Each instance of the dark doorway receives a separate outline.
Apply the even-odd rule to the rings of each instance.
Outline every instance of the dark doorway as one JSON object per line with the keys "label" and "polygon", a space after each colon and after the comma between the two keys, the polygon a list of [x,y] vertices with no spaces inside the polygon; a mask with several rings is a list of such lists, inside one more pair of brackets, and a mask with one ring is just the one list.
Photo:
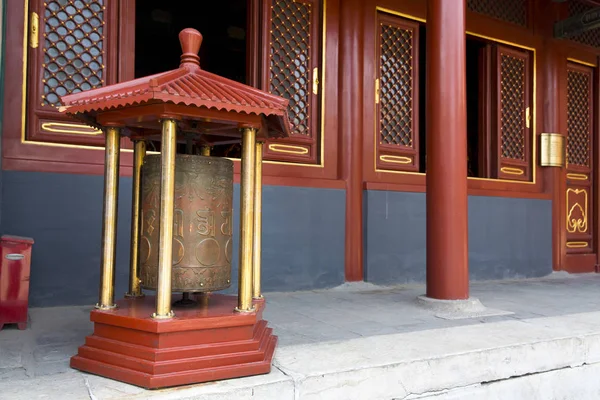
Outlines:
{"label": "dark doorway", "polygon": [[485,177],[485,168],[481,167],[482,153],[482,135],[485,133],[481,131],[481,110],[483,110],[484,101],[481,97],[482,90],[484,83],[484,77],[482,71],[481,57],[486,45],[486,43],[471,37],[467,37],[466,46],[466,80],[467,102],[467,136],[468,176],[475,177]]}
{"label": "dark doorway", "polygon": [[[242,83],[248,83],[247,48],[248,0],[199,1],[187,0],[166,1],[162,0],[137,0],[136,7],[135,78],[176,69],[179,65],[181,50],[178,38],[179,32],[186,28],[194,28],[201,32],[203,39],[199,55],[202,69]],[[219,145],[212,148],[211,155],[225,157],[239,157],[241,149],[239,144]],[[160,142],[149,142],[150,150],[160,151]],[[183,153],[191,150],[181,143],[178,147],[178,152]],[[199,148],[191,151],[197,153]]]}
{"label": "dark doorway", "polygon": [[190,27],[199,30],[204,37],[200,52],[201,67],[208,71],[244,83],[247,79],[246,57],[247,5],[247,0],[204,1],[180,0],[171,1],[157,0],[136,1],[136,35],[135,58],[135,76],[138,77],[166,71],[178,67],[181,53],[177,35],[181,30]]}

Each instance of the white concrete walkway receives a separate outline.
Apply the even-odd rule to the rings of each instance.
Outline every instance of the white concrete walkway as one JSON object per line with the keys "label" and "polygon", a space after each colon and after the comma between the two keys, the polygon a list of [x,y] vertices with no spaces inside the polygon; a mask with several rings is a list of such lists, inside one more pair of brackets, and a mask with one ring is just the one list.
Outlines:
{"label": "white concrete walkway", "polygon": [[280,337],[281,344],[276,352],[273,372],[267,375],[157,391],[150,391],[68,369],[68,359],[91,331],[86,308],[76,307],[31,310],[31,328],[23,332],[12,329],[0,331],[0,399],[83,399],[275,399],[279,400],[312,399],[410,399],[414,398],[463,399],[600,399],[600,281],[599,275],[566,276],[559,274],[545,279],[533,280],[474,283],[471,290],[486,306],[515,313],[510,315],[462,320],[442,319],[416,305],[415,298],[424,290],[422,286],[408,286],[381,288],[363,284],[323,291],[288,294],[267,294],[268,307],[265,315]]}

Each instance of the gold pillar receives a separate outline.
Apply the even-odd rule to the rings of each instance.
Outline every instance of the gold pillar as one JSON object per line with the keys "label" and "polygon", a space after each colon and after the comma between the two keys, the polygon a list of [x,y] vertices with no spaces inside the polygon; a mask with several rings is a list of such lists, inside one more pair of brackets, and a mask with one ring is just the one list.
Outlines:
{"label": "gold pillar", "polygon": [[139,274],[139,246],[141,222],[141,170],[146,151],[146,143],[142,140],[138,140],[134,142],[133,166],[132,199],[131,230],[130,263],[129,289],[125,296],[128,297],[139,297],[143,296],[140,283]]}
{"label": "gold pillar", "polygon": [[261,250],[262,228],[262,168],[263,146],[263,142],[259,141],[255,146],[256,151],[255,156],[255,172],[254,199],[254,215],[253,248],[253,287],[252,285],[253,298],[258,299],[262,298],[261,291]]}
{"label": "gold pillar", "polygon": [[120,132],[119,128],[113,127],[108,127],[105,133],[106,140],[105,149],[104,184],[103,224],[102,233],[101,266],[100,293],[99,301],[96,305],[96,309],[106,310],[115,308],[114,297],[116,243],[117,210],[119,178],[120,146]]}
{"label": "gold pillar", "polygon": [[171,119],[165,119],[162,123],[161,162],[161,176],[159,234],[159,249],[158,282],[156,296],[156,313],[152,314],[152,318],[163,319],[171,318],[175,315],[171,309],[171,287],[173,228],[174,198],[176,142],[176,122]]}
{"label": "gold pillar", "polygon": [[202,145],[201,148],[201,155],[204,156],[210,156],[211,151],[211,147],[207,145]]}
{"label": "gold pillar", "polygon": [[253,259],[252,254],[254,219],[254,189],[255,183],[254,174],[256,149],[255,148],[255,140],[256,130],[252,128],[245,128],[243,131],[242,146],[241,171],[240,232],[239,280],[238,295],[238,306],[235,311],[244,312],[248,312],[253,311],[252,296],[252,265]]}

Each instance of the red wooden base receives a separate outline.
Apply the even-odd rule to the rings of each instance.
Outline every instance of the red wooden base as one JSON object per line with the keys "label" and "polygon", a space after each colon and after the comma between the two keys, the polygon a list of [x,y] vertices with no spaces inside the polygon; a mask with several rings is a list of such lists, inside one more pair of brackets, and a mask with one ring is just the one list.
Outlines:
{"label": "red wooden base", "polygon": [[154,320],[150,317],[156,304],[154,296],[119,300],[117,309],[110,311],[95,310],[91,312],[91,320],[94,324],[94,333],[86,338],[86,342],[71,359],[71,367],[87,372],[150,389],[197,383],[269,373],[277,339],[261,316],[265,305],[263,300],[255,302],[256,312],[244,314],[234,312],[237,302],[237,296],[211,295],[208,306],[180,309],[175,308],[175,318],[168,320]]}

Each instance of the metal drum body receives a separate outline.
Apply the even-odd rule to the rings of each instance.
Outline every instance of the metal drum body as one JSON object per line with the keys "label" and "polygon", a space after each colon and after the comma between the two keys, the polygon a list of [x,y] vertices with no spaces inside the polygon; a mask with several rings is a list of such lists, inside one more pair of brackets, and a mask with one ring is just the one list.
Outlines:
{"label": "metal drum body", "polygon": [[[233,183],[233,162],[224,158],[208,157],[192,155],[177,155],[175,173],[175,202],[174,206],[172,292],[210,292],[228,288],[231,283]],[[156,290],[158,278],[160,190],[161,174],[161,162],[160,155],[149,155],[145,157],[142,169],[142,225],[140,243],[140,276],[142,288]]]}

